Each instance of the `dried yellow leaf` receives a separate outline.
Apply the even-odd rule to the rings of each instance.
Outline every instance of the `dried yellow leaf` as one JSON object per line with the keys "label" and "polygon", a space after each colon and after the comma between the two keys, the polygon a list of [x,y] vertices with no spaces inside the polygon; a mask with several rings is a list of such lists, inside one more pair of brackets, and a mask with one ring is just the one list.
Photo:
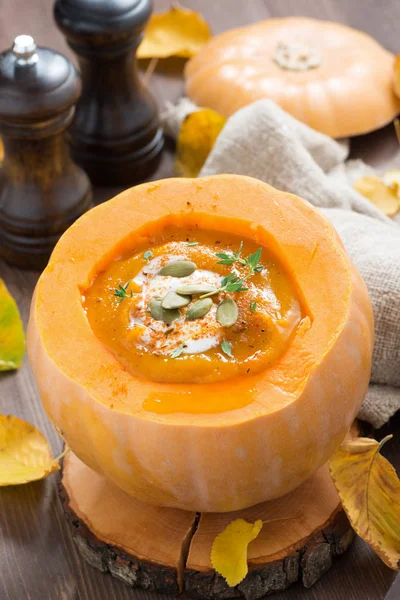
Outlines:
{"label": "dried yellow leaf", "polygon": [[361,438],[344,442],[334,454],[330,461],[330,469],[333,480],[352,527],[375,551],[388,566],[397,571],[400,567],[400,482],[392,465],[379,453],[383,444],[393,436],[388,436],[379,443],[373,439]]}
{"label": "dried yellow leaf", "polygon": [[388,216],[393,216],[400,210],[400,201],[397,192],[397,186],[392,185],[386,185],[378,176],[364,176],[354,183],[354,189],[369,200],[379,209]]}
{"label": "dried yellow leaf", "polygon": [[181,57],[188,58],[194,56],[211,37],[211,32],[208,25],[200,13],[178,6],[173,5],[169,11],[152,15],[144,33],[144,37],[137,51],[137,55],[139,59],[156,58]]}
{"label": "dried yellow leaf", "polygon": [[395,192],[398,197],[400,197],[400,170],[396,169],[392,169],[385,172],[382,178],[382,181]]}
{"label": "dried yellow leaf", "polygon": [[225,578],[227,584],[231,587],[238,585],[246,576],[248,572],[247,557],[247,551],[249,543],[255,539],[259,534],[263,525],[262,521],[258,520],[254,523],[249,523],[243,519],[239,518],[231,522],[215,539],[212,547],[211,556],[211,562],[214,569]]}
{"label": "dried yellow leaf", "polygon": [[393,85],[395,94],[400,98],[400,53],[398,56],[397,54],[394,64],[394,78]]}
{"label": "dried yellow leaf", "polygon": [[7,289],[4,282],[0,278],[0,371],[16,369],[21,365],[25,350],[25,337],[23,327],[18,308],[13,298]]}
{"label": "dried yellow leaf", "polygon": [[41,479],[60,469],[58,462],[59,458],[53,459],[47,441],[38,429],[29,423],[13,416],[0,415],[0,486],[4,486],[22,484]]}
{"label": "dried yellow leaf", "polygon": [[196,177],[200,171],[208,156],[218,136],[225,124],[226,119],[211,109],[201,109],[201,110],[191,113],[185,118],[181,126],[177,141],[175,168],[176,173],[185,177]]}

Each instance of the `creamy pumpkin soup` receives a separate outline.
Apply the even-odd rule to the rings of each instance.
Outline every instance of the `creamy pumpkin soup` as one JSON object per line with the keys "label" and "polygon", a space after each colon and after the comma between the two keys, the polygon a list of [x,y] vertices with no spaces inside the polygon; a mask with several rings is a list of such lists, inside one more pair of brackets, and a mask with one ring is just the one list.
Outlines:
{"label": "creamy pumpkin soup", "polygon": [[283,354],[302,316],[301,303],[294,284],[277,259],[266,247],[261,247],[252,241],[216,231],[201,231],[195,228],[184,230],[165,230],[148,245],[116,260],[103,272],[99,274],[85,294],[84,305],[93,332],[133,374],[155,381],[166,382],[211,382],[228,378],[241,374],[252,374],[268,367]]}

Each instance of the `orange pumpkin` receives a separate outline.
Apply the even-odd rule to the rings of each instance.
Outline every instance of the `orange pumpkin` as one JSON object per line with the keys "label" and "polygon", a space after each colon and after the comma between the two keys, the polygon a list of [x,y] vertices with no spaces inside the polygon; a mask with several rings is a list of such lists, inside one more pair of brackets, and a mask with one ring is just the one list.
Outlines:
{"label": "orange pumpkin", "polygon": [[198,105],[211,108],[227,117],[246,105],[262,98],[272,99],[286,111],[316,130],[336,138],[363,134],[381,127],[390,122],[400,112],[400,104],[393,91],[393,69],[394,57],[374,40],[364,33],[337,23],[297,17],[273,19],[223,33],[211,39],[186,66],[185,73],[187,94]]}
{"label": "orange pumpkin", "polygon": [[[335,231],[322,214],[300,198],[279,191],[258,180],[240,176],[222,175],[199,179],[169,179],[137,186],[86,213],[63,235],[37,285],[32,304],[28,335],[29,357],[46,412],[75,454],[85,463],[134,496],[149,503],[200,511],[231,511],[284,495],[297,486],[327,460],[343,439],[359,409],[368,386],[373,342],[373,316],[365,285],[350,262]],[[122,255],[150,242],[163,228],[172,225],[201,232],[214,231],[238,236],[267,248],[277,258],[302,299],[305,313],[283,354],[261,370],[207,383],[153,381],[133,374],[92,330],[83,303],[93,283]]]}

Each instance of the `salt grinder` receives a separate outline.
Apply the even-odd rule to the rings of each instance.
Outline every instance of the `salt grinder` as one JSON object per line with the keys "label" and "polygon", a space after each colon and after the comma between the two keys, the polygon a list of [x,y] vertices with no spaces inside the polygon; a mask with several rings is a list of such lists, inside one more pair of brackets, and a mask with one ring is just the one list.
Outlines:
{"label": "salt grinder", "polygon": [[136,50],[142,38],[144,28],[152,9],[150,0],[57,0],[53,8],[57,24],[66,37],[71,48],[77,53],[83,82],[83,90],[70,131],[70,144],[74,158],[86,171],[94,183],[102,185],[127,185],[146,179],[157,167],[163,145],[163,138],[155,102],[150,93],[140,80],[136,60]]}
{"label": "salt grinder", "polygon": [[81,85],[79,77],[73,65],[63,56],[46,48],[37,48],[32,36],[22,35],[15,39],[12,49],[0,54],[0,131],[5,151],[4,162],[0,170],[0,256],[12,263],[25,268],[43,268],[53,248],[61,234],[84,212],[91,206],[91,187],[87,175],[71,160],[64,133],[73,118],[74,104],[80,95]]}

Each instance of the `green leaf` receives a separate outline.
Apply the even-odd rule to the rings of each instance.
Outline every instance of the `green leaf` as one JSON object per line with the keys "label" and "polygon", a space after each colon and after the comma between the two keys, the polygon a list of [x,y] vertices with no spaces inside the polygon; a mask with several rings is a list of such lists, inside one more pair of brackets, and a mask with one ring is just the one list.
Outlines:
{"label": "green leaf", "polygon": [[191,247],[196,246],[200,243],[196,241],[190,241],[186,243],[186,246]]}
{"label": "green leaf", "polygon": [[250,308],[252,312],[256,311],[257,307],[257,302],[255,301],[250,301]]}
{"label": "green leaf", "polygon": [[151,250],[147,250],[143,255],[143,258],[148,262],[151,257],[153,256],[153,252]]}
{"label": "green leaf", "polygon": [[229,283],[233,282],[233,281],[238,279],[238,277],[233,273],[232,273],[227,276],[222,278],[221,282],[221,286],[225,286]]}
{"label": "green leaf", "polygon": [[231,343],[226,340],[224,340],[221,345],[221,348],[224,353],[228,356],[232,358],[233,358],[232,351],[232,347]]}
{"label": "green leaf", "polygon": [[236,260],[236,259],[233,255],[229,255],[221,253],[222,254],[216,255],[216,256],[221,259],[216,263],[219,264],[228,265],[232,265]]}
{"label": "green leaf", "polygon": [[253,271],[257,266],[260,260],[262,251],[262,248],[260,248],[254,253],[249,255],[247,262]]}
{"label": "green leaf", "polygon": [[0,279],[0,371],[17,369],[21,365],[25,350],[25,337],[21,318],[15,301],[11,295],[2,279]]}
{"label": "green leaf", "polygon": [[235,282],[227,284],[225,287],[226,287],[226,291],[231,293],[234,292],[243,292],[248,290],[248,288],[243,286],[243,282],[241,281],[237,282]]}

